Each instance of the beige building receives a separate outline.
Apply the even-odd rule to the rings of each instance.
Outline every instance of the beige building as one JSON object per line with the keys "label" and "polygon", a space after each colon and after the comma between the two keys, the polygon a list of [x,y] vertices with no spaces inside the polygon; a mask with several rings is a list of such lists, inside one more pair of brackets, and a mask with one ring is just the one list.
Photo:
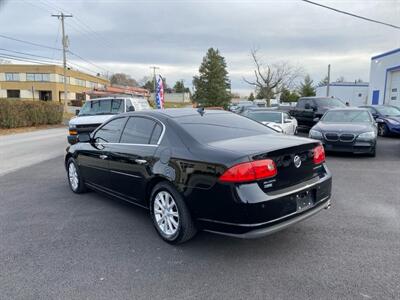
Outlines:
{"label": "beige building", "polygon": [[[41,65],[7,64],[0,64],[0,98],[15,98],[27,100],[59,101],[65,99],[64,92],[64,84],[63,68],[56,65]],[[69,69],[67,72],[67,80],[68,100],[86,100],[88,97],[85,92],[95,89],[103,89],[109,85],[109,80],[98,76],[94,76],[78,71]]]}

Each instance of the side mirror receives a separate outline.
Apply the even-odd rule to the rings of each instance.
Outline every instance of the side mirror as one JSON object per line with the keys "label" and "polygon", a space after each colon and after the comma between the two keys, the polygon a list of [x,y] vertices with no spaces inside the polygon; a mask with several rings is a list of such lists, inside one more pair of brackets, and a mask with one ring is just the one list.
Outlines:
{"label": "side mirror", "polygon": [[378,114],[374,113],[372,115],[374,119],[378,118],[380,116]]}
{"label": "side mirror", "polygon": [[284,123],[290,123],[293,121],[290,119],[286,119],[285,118]]}
{"label": "side mirror", "polygon": [[75,112],[76,117],[80,112],[80,109],[76,109]]}
{"label": "side mirror", "polygon": [[313,106],[311,106],[311,108],[313,111],[317,111],[317,107]]}
{"label": "side mirror", "polygon": [[134,111],[135,111],[135,110],[134,106],[129,106],[127,111],[129,112]]}
{"label": "side mirror", "polygon": [[314,121],[315,123],[319,122],[320,118],[317,117],[313,119],[313,123]]}
{"label": "side mirror", "polygon": [[311,109],[311,105],[308,103],[305,104],[305,109]]}
{"label": "side mirror", "polygon": [[89,133],[82,133],[80,134],[79,134],[77,138],[78,142],[84,143],[88,143],[92,141],[92,139]]}

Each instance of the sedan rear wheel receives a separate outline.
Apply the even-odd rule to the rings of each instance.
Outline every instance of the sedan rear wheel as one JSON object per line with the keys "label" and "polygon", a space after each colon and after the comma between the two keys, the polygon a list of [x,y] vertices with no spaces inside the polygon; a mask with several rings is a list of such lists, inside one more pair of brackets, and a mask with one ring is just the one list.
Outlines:
{"label": "sedan rear wheel", "polygon": [[151,197],[151,216],[155,227],[160,236],[166,241],[172,244],[182,243],[192,238],[196,234],[197,230],[194,224],[189,211],[182,197],[171,184],[165,182],[161,182],[154,187]]}
{"label": "sedan rear wheel", "polygon": [[178,211],[177,206],[171,194],[165,191],[160,191],[156,196],[154,203],[154,214],[159,230],[161,230],[163,234],[167,236],[171,236],[175,234],[179,227],[179,215]]}

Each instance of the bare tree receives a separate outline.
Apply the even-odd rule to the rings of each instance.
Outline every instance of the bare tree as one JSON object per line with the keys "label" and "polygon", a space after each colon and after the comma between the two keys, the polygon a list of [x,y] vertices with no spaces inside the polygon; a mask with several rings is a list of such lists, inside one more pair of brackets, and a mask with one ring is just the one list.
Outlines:
{"label": "bare tree", "polygon": [[254,80],[250,80],[243,78],[244,81],[255,88],[257,93],[257,98],[266,99],[269,107],[270,103],[270,99],[274,98],[281,93],[283,89],[290,89],[294,88],[296,81],[304,72],[302,68],[294,66],[287,62],[279,62],[272,64],[266,64],[262,62],[257,49],[254,49],[250,52],[255,66],[254,75],[255,76]]}

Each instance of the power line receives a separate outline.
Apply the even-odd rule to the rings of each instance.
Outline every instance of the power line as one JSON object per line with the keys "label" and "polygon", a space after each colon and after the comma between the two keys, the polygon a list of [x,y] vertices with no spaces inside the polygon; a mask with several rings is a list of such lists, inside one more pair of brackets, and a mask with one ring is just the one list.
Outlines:
{"label": "power line", "polygon": [[341,10],[331,7],[317,3],[312,1],[306,0],[300,0],[307,3],[325,8],[339,13],[351,16],[357,18],[367,21],[383,25],[391,27],[396,29],[400,29],[400,26],[395,25],[388,23],[372,19],[358,15]]}
{"label": "power line", "polygon": [[54,66],[55,62],[53,61],[49,61],[41,59],[38,59],[14,55],[7,53],[1,53],[0,51],[0,55],[3,57],[7,57],[5,58],[16,60],[29,62],[33,63],[46,64],[46,65],[53,64]]}
{"label": "power line", "polygon": [[91,65],[97,68],[97,69],[101,69],[107,72],[108,72],[112,73],[106,69],[96,65],[96,64],[93,63],[79,55],[69,50],[69,53],[74,56]]}
{"label": "power line", "polygon": [[[70,27],[71,26],[94,41],[99,45],[109,47],[114,50],[115,49],[115,45],[111,43],[109,43],[105,37],[101,35],[97,32],[95,31],[85,22],[74,13],[74,19],[72,19],[72,23],[70,23]],[[54,4],[56,3],[52,3],[49,1],[43,0],[39,0],[41,4],[52,9],[58,10],[61,11],[65,11],[71,14],[73,13],[64,9],[59,5]]]}
{"label": "power line", "polygon": [[19,39],[18,39],[4,35],[0,34],[0,38],[8,39],[11,40],[23,43],[28,44],[35,46],[44,48],[53,50],[62,51],[62,49],[49,46],[36,43],[23,40]]}
{"label": "power line", "polygon": [[50,57],[38,55],[30,53],[18,51],[6,49],[4,48],[0,48],[0,50],[14,53],[19,54],[41,58],[53,60],[56,60]]}

